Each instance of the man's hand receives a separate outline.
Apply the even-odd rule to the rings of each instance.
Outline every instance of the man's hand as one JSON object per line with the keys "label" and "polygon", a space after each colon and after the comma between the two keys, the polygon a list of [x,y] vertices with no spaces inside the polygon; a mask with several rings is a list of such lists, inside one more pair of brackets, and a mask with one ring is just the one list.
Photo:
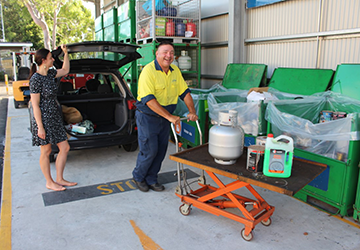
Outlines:
{"label": "man's hand", "polygon": [[189,122],[190,121],[194,121],[198,120],[198,115],[197,117],[196,113],[189,113],[187,116],[187,121]]}
{"label": "man's hand", "polygon": [[172,115],[171,115],[169,119],[168,120],[176,126],[176,125],[180,124],[180,117]]}

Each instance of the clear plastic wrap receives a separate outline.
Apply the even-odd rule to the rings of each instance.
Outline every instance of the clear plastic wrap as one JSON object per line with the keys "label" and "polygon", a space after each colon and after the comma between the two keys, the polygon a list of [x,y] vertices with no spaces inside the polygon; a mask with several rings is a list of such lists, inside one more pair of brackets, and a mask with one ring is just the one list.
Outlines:
{"label": "clear plastic wrap", "polygon": [[[267,92],[271,94],[272,98],[271,98],[272,100],[277,99],[281,100],[296,99],[303,99],[308,97],[310,96],[304,95],[292,94],[290,93],[282,92],[276,89],[269,87],[268,91]],[[266,99],[265,102],[267,101]]]}
{"label": "clear plastic wrap", "polygon": [[230,89],[226,92],[211,93],[208,95],[209,115],[213,123],[215,124],[219,123],[219,112],[229,110],[236,110],[238,113],[237,122],[242,128],[246,134],[251,134],[255,136],[262,133],[265,127],[264,121],[266,121],[262,119],[263,111],[262,113],[263,106],[263,102],[259,101],[247,102],[247,98],[248,90]]}
{"label": "clear plastic wrap", "polygon": [[[346,161],[348,152],[349,141],[356,140],[360,140],[359,125],[360,102],[359,101],[340,94],[327,91],[328,92],[319,93],[309,96],[303,99],[291,100],[284,100],[270,101],[267,106],[265,115],[265,119],[272,124],[272,130],[275,136],[283,134],[290,136],[294,139],[294,146],[316,154],[322,155],[331,158]],[[320,115],[321,111],[340,112],[344,112],[347,114],[345,118],[321,122]]]}
{"label": "clear plastic wrap", "polygon": [[[192,88],[190,89],[192,98],[193,98],[195,109],[198,115],[199,115],[199,102],[202,101],[207,101],[207,96],[208,98],[209,93],[216,92],[222,92],[229,91],[229,90],[219,84],[214,84],[211,88],[207,89],[202,89]],[[187,116],[188,112],[188,109],[183,101],[179,98],[177,106],[175,112],[174,110],[174,115],[178,116],[183,117]]]}

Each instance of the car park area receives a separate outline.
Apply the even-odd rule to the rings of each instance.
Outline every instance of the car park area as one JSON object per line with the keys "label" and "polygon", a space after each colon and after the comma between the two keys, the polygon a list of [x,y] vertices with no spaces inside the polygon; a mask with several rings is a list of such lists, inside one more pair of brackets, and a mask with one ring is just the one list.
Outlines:
{"label": "car park area", "polygon": [[[39,148],[31,146],[31,135],[29,129],[28,108],[14,109],[13,98],[9,96],[5,146],[0,241],[1,249],[9,243],[12,249],[182,249],[281,249],[360,249],[360,226],[349,219],[329,214],[291,197],[261,188],[254,187],[261,196],[271,205],[275,207],[271,226],[258,225],[254,230],[254,239],[250,242],[244,241],[240,235],[243,225],[239,223],[221,216],[216,216],[193,207],[189,216],[184,216],[179,212],[180,200],[174,193],[177,185],[176,162],[169,160],[169,154],[175,153],[175,145],[171,143],[160,174],[162,183],[166,186],[165,192],[141,192],[136,189],[131,180],[138,151],[128,152],[117,146],[70,151],[65,172],[65,178],[79,182],[77,186],[69,188],[63,192],[53,192],[45,189],[45,182],[38,163],[40,153]],[[186,165],[189,182],[196,181],[201,171]],[[229,178],[223,182],[232,182]],[[52,162],[52,171],[55,168]]]}

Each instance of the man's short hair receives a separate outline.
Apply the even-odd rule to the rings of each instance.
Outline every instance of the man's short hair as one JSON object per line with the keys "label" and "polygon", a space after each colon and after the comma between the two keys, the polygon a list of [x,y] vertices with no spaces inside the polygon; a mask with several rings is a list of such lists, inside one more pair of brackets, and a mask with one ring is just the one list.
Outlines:
{"label": "man's short hair", "polygon": [[172,42],[168,40],[165,40],[161,41],[157,47],[158,50],[160,46],[164,45],[168,45],[172,46],[175,51],[175,48]]}

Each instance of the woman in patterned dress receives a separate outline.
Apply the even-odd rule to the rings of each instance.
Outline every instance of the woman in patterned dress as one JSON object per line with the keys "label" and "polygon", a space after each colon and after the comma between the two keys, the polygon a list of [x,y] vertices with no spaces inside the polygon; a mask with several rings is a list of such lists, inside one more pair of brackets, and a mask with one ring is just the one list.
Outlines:
{"label": "woman in patterned dress", "polygon": [[[67,48],[65,45],[60,46],[64,53],[63,67],[57,70],[53,68],[53,62],[54,60],[50,51],[46,49],[41,49],[36,52],[34,62],[31,69],[29,85],[30,83],[31,100],[33,108],[32,131],[32,142],[33,146],[40,146],[40,158],[39,163],[46,180],[46,188],[56,191],[62,191],[66,189],[64,186],[74,186],[78,183],[68,181],[63,178],[63,174],[68,154],[70,147],[67,140],[67,135],[63,125],[62,119],[57,102],[57,83],[55,78],[68,74],[70,67]],[[59,149],[55,164],[56,168],[56,181],[51,177],[50,162],[51,144],[57,145]],[[34,64],[36,63],[38,67]]]}

